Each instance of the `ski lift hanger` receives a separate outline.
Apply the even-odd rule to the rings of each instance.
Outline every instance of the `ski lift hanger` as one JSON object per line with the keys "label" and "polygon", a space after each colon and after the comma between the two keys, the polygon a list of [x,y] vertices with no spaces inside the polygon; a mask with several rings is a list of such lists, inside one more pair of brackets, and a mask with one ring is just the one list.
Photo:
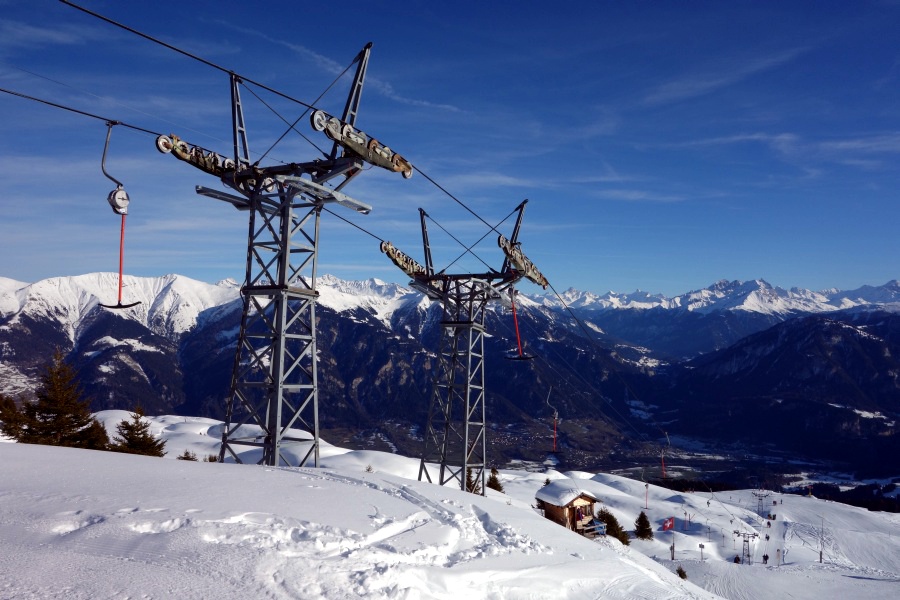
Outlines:
{"label": "ski lift hanger", "polygon": [[517,316],[515,297],[516,292],[513,286],[509,286],[509,292],[515,329],[518,353],[517,355],[508,356],[504,357],[508,360],[519,360],[517,361],[534,360],[535,355],[524,354],[520,333]]}
{"label": "ski lift hanger", "polygon": [[139,304],[139,301],[125,304],[122,301],[122,292],[125,222],[130,200],[122,183],[107,172],[105,165],[112,129],[119,122],[115,121],[107,121],[108,128],[101,163],[101,169],[104,175],[116,184],[116,188],[109,193],[107,199],[114,213],[121,215],[119,254],[118,289],[118,301],[115,305],[99,303],[105,308],[117,310],[130,308]]}

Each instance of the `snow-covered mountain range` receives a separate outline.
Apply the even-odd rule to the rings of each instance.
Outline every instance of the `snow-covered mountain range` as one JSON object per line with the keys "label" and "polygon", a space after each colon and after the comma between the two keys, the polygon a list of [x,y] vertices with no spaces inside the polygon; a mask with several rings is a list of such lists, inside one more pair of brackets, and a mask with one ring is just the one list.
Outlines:
{"label": "snow-covered mountain range", "polygon": [[[708,313],[731,310],[780,315],[829,312],[862,306],[889,305],[900,309],[900,281],[892,280],[881,286],[864,286],[854,290],[844,291],[835,289],[814,291],[798,288],[785,289],[771,285],[764,280],[759,279],[745,282],[721,280],[704,289],[692,291],[672,298],[662,295],[639,291],[627,294],[611,292],[602,295],[570,289],[560,295],[565,304],[574,308],[601,311],[613,309],[652,309],[683,310],[699,313]],[[546,306],[561,307],[564,303],[554,296],[545,295],[536,299]]]}
{"label": "snow-covered mountain range", "polygon": [[[793,451],[814,446],[801,438],[792,441],[789,429],[821,423],[849,438],[851,455],[858,441],[874,437],[881,443],[899,444],[893,423],[900,422],[900,281],[848,291],[784,290],[760,281],[720,283],[673,298],[643,293],[598,295],[570,290],[560,295],[519,295],[518,321],[526,351],[540,359],[526,362],[501,360],[517,348],[511,313],[498,304],[489,308],[486,347],[490,419],[509,425],[493,442],[497,454],[508,457],[532,446],[531,459],[544,452],[534,440],[546,435],[554,408],[567,420],[561,432],[573,466],[636,452],[634,429],[653,436],[679,428],[707,438],[721,436],[733,420],[751,418],[762,401],[772,411],[804,404],[781,421],[791,426],[757,438]],[[210,284],[175,275],[153,278],[125,277],[122,301],[141,303],[127,310],[108,310],[99,303],[115,303],[117,274],[97,273],[28,283],[0,278],[0,393],[16,395],[33,389],[41,370],[56,347],[65,351],[97,409],[130,409],[140,403],[150,414],[174,413],[221,418],[228,390],[241,312],[240,287],[234,280]],[[365,440],[378,439],[414,455],[414,428],[424,422],[430,389],[431,361],[440,337],[439,308],[409,287],[377,280],[347,281],[324,275],[319,279],[318,342],[323,426],[348,430]],[[883,419],[865,420],[855,411],[881,415]],[[826,455],[839,443],[815,446]],[[546,400],[552,388],[553,408]]]}
{"label": "snow-covered mountain range", "polygon": [[[559,310],[578,309],[582,314],[612,311],[639,311],[657,309],[705,314],[730,311],[782,316],[830,312],[852,308],[877,306],[891,310],[900,310],[900,281],[892,280],[881,286],[865,286],[849,291],[835,290],[813,291],[797,288],[786,290],[761,280],[745,282],[721,280],[708,287],[673,297],[638,291],[626,294],[611,292],[600,295],[571,288],[560,294],[519,294],[522,304]],[[207,318],[216,318],[215,308],[240,300],[240,285],[232,279],[210,284],[174,274],[158,277],[124,277],[123,291],[126,302],[141,302],[138,306],[120,313],[123,317],[140,323],[158,335],[177,339]],[[116,293],[117,273],[94,273],[77,276],[48,278],[31,284],[0,277],[0,316],[5,328],[14,324],[24,315],[50,319],[64,325],[71,341],[76,342],[80,325],[101,308],[100,303],[112,304]],[[325,274],[318,279],[319,302],[339,313],[359,309],[370,311],[385,324],[399,308],[426,308],[429,303],[424,296],[408,287],[379,280],[346,281]]]}

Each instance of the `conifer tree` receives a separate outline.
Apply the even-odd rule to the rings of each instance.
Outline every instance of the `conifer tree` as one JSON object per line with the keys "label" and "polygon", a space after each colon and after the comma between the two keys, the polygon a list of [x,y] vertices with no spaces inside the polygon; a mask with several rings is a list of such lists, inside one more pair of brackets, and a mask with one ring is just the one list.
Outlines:
{"label": "conifer tree", "polygon": [[92,419],[91,423],[82,432],[82,437],[84,444],[82,447],[90,449],[105,450],[109,450],[110,442],[105,426],[100,423],[96,419]]}
{"label": "conifer tree", "polygon": [[46,367],[36,391],[36,400],[25,404],[21,411],[21,423],[17,440],[23,443],[43,444],[94,449],[107,449],[109,441],[103,426],[92,417],[89,407],[90,401],[82,397],[82,392],[76,381],[76,374],[73,368],[65,362],[61,350],[57,349],[50,364]]}
{"label": "conifer tree", "polygon": [[601,507],[598,511],[597,516],[598,520],[605,523],[607,527],[607,536],[615,537],[617,539],[624,545],[630,545],[630,540],[627,532],[623,529],[614,515],[605,508]]}
{"label": "conifer tree", "polygon": [[138,406],[132,414],[131,421],[123,420],[117,426],[117,433],[109,449],[119,452],[161,457],[165,454],[165,441],[155,439],[149,432],[150,423],[143,419],[144,415],[142,408]]}
{"label": "conifer tree", "polygon": [[499,474],[496,468],[492,467],[491,470],[490,475],[487,481],[486,486],[499,492],[503,493],[504,489],[502,484],[499,478]]}
{"label": "conifer tree", "polygon": [[642,540],[652,540],[654,536],[652,528],[648,518],[645,513],[641,511],[635,522],[635,537]]}

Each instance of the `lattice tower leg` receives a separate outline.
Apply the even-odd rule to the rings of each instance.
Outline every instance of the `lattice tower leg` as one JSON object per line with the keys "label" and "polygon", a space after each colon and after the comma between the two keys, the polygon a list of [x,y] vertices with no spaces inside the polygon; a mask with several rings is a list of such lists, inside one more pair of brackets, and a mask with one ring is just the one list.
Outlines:
{"label": "lattice tower leg", "polygon": [[484,494],[486,480],[485,467],[486,457],[485,406],[484,331],[485,307],[488,297],[485,286],[477,280],[451,281],[451,289],[443,301],[442,334],[434,377],[422,458],[420,464],[419,479],[432,482],[429,463],[439,464],[438,482],[441,486],[454,480],[463,491],[467,488],[467,478]]}
{"label": "lattice tower leg", "polygon": [[[249,447],[262,451],[248,453],[258,464],[304,466],[311,460],[316,467],[319,459],[319,433],[315,310],[317,293],[315,289],[321,203],[278,183],[276,193],[257,192],[251,199],[246,279],[242,289],[243,312],[219,460],[229,455],[237,462],[245,462],[238,454]],[[286,446],[292,446],[293,452],[284,453]]]}

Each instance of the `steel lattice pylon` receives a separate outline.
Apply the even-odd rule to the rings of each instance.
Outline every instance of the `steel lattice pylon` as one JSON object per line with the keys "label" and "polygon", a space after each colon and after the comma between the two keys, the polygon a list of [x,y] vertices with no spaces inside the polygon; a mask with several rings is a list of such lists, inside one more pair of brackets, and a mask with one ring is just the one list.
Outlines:
{"label": "steel lattice pylon", "polygon": [[[197,193],[230,203],[239,210],[250,212],[245,281],[242,290],[243,308],[219,461],[230,455],[236,462],[244,462],[238,450],[258,447],[262,452],[249,454],[260,464],[302,466],[312,459],[314,466],[319,466],[319,408],[317,375],[316,304],[320,214],[327,204],[336,203],[366,215],[372,208],[348,197],[339,191],[369,163],[411,178],[413,171],[409,161],[355,127],[371,47],[369,43],[354,59],[357,69],[341,119],[313,109],[309,123],[334,142],[330,152],[315,161],[266,167],[251,162],[240,92],[241,78],[230,71],[234,159],[228,159],[173,136],[159,136],[156,148],[216,177],[241,196],[197,186]],[[286,444],[309,443],[309,447],[298,452],[284,452]],[[340,184],[329,188],[322,184],[339,177]]]}
{"label": "steel lattice pylon", "polygon": [[424,439],[424,447],[418,478],[432,481],[428,463],[437,463],[439,470],[437,483],[442,485],[455,479],[464,491],[468,483],[483,493],[486,481],[485,384],[484,352],[485,310],[488,301],[498,297],[497,291],[486,281],[475,278],[454,278],[445,282],[446,289],[442,299],[441,336]]}
{"label": "steel lattice pylon", "polygon": [[486,494],[486,417],[484,343],[486,307],[490,301],[502,300],[508,290],[512,302],[514,284],[524,277],[546,288],[549,284],[546,279],[521,250],[518,240],[526,199],[516,208],[518,215],[510,240],[499,234],[498,243],[505,256],[502,268],[485,273],[448,274],[444,272],[435,273],[425,219],[427,214],[420,208],[425,265],[420,264],[385,240],[380,248],[399,268],[412,277],[411,286],[442,305],[441,338],[437,355],[418,479],[433,482],[430,470],[437,463],[439,486],[455,480],[461,489]]}
{"label": "steel lattice pylon", "polygon": [[[262,447],[261,463],[269,465],[291,464],[295,462],[281,454],[284,442],[310,441],[290,435],[289,429],[296,427],[311,433],[310,447],[298,464],[303,465],[311,458],[318,465],[319,445],[317,366],[315,325],[317,250],[321,209],[331,200],[329,191],[313,189],[308,182],[295,177],[277,177],[274,193],[253,195],[250,200],[250,228],[241,327],[233,372],[231,399],[227,407],[226,423],[221,454],[227,453],[240,462],[235,446]],[[250,423],[260,428],[245,428]]]}
{"label": "steel lattice pylon", "polygon": [[[317,364],[315,318],[318,245],[321,211],[328,203],[339,203],[367,213],[370,208],[334,190],[297,176],[276,174],[274,179],[263,180],[247,200],[198,186],[198,193],[225,201],[250,212],[246,278],[242,288],[243,310],[220,454],[220,461],[228,454],[237,462],[242,462],[237,448],[250,446],[262,449],[259,464],[303,466],[311,459],[318,466],[319,443]],[[310,442],[310,446],[299,461],[295,461],[282,453],[284,443]],[[298,437],[289,430],[298,428],[308,431],[308,437]]]}

